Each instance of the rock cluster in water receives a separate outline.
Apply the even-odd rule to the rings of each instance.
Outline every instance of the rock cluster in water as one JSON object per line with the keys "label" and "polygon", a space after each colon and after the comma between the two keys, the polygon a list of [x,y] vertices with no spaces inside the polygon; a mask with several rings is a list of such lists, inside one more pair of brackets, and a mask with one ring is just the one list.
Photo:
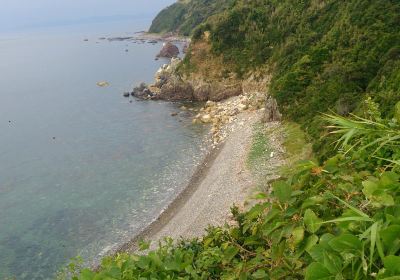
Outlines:
{"label": "rock cluster in water", "polygon": [[217,81],[191,80],[183,80],[180,75],[176,73],[177,68],[181,61],[181,58],[172,58],[170,64],[165,64],[155,73],[155,80],[153,84],[148,86],[144,84],[142,84],[133,89],[132,96],[142,99],[148,99],[174,101],[219,101],[233,96],[237,96],[243,93],[242,83],[238,82],[228,84],[223,82]]}
{"label": "rock cluster in water", "polygon": [[[195,111],[196,115],[193,120],[194,124],[199,123],[211,125],[212,142],[216,145],[224,140],[228,134],[227,128],[234,124],[239,114],[246,111],[263,111],[264,121],[276,121],[282,119],[275,100],[266,94],[266,86],[269,82],[270,77],[266,76],[259,78],[252,76],[245,80],[239,81],[212,81],[183,79],[177,72],[178,67],[181,62],[181,58],[172,58],[170,64],[164,64],[156,73],[153,85],[147,85],[143,83],[133,89],[131,95],[140,99],[149,100],[188,101],[201,101],[205,104],[201,109],[187,108],[183,106],[180,110],[188,110]],[[175,112],[172,116],[178,115]]]}

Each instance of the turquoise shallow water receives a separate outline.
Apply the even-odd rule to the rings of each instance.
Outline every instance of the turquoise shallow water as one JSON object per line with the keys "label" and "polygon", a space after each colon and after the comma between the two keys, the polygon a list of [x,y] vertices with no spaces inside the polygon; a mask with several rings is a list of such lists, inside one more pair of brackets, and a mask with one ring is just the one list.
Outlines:
{"label": "turquoise shallow water", "polygon": [[[68,28],[49,30],[32,34],[0,36],[0,253],[0,279],[13,276],[19,279],[48,279],[72,257],[80,255],[86,259],[93,259],[125,242],[157,216],[160,212],[182,189],[203,153],[201,146],[205,133],[204,128],[192,125],[189,115],[181,114],[177,117],[171,117],[171,113],[178,111],[179,104],[160,102],[141,102],[123,98],[122,93],[141,81],[151,81],[154,73],[164,61],[155,61],[154,57],[162,45],[136,44],[129,42],[111,42],[97,39],[103,36],[126,36],[143,29],[144,24],[124,22],[113,25],[75,27],[70,33]],[[110,82],[110,87],[100,88],[95,84],[102,80]]]}

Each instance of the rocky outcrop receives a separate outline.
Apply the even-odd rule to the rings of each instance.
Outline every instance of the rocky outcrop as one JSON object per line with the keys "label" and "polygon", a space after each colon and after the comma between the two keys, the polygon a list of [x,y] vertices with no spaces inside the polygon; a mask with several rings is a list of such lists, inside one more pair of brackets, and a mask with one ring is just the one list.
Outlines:
{"label": "rocky outcrop", "polygon": [[237,96],[243,93],[242,87],[241,83],[229,84],[231,85],[226,85],[222,83],[217,83],[213,85],[212,90],[209,96],[209,100],[216,101],[220,101],[226,99],[230,97]]}
{"label": "rocky outcrop", "polygon": [[265,101],[265,110],[263,118],[263,121],[266,122],[280,121],[282,117],[279,111],[277,102],[276,101],[272,96],[267,96],[266,100]]}
{"label": "rocky outcrop", "polygon": [[191,85],[189,83],[185,82],[178,78],[174,77],[175,78],[170,78],[161,88],[161,90],[159,94],[155,96],[155,99],[158,99],[172,101],[190,101],[194,100],[193,93],[193,89]]}
{"label": "rocky outcrop", "polygon": [[152,99],[154,96],[154,94],[148,87],[145,83],[141,83],[139,86],[134,88],[131,94],[133,96],[142,99]]}
{"label": "rocky outcrop", "polygon": [[237,96],[243,93],[242,87],[241,83],[226,84],[225,81],[219,82],[221,81],[207,82],[201,80],[199,81],[191,81],[192,85],[194,89],[194,99],[197,101],[205,101],[209,100],[214,101],[220,101],[226,99],[230,97]]}
{"label": "rocky outcrop", "polygon": [[178,47],[170,42],[165,42],[167,43],[164,43],[163,47],[160,52],[157,56],[158,57],[173,58],[178,56],[180,52]]}
{"label": "rocky outcrop", "polygon": [[193,96],[194,94],[194,99],[200,101],[206,101],[208,100],[211,93],[211,85],[208,83],[200,83],[194,87],[194,91]]}
{"label": "rocky outcrop", "polygon": [[[266,78],[257,80],[253,78],[242,81],[231,79],[211,80],[207,80],[197,77],[181,77],[177,70],[181,62],[181,58],[172,58],[170,64],[165,64],[156,72],[154,84],[147,86],[143,84],[133,90],[132,95],[138,98],[145,99],[152,99],[174,101],[221,101],[232,97],[241,95],[245,92],[251,96],[251,100],[257,97],[256,103],[260,105],[260,97],[264,103],[264,94],[258,94],[267,91],[262,88],[266,88]],[[239,105],[238,110],[243,109],[245,105]]]}

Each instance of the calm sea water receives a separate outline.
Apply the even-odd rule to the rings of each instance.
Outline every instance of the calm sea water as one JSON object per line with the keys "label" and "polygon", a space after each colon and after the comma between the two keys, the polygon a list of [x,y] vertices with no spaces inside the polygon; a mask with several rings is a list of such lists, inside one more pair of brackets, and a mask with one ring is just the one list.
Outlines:
{"label": "calm sea water", "polygon": [[[79,255],[87,259],[92,259],[125,242],[157,216],[185,185],[202,153],[201,144],[205,133],[204,128],[192,125],[189,115],[181,114],[177,117],[171,117],[171,113],[178,111],[179,104],[159,102],[141,102],[123,98],[122,93],[141,81],[152,81],[153,74],[163,62],[154,59],[162,44],[135,44],[129,41],[113,42],[98,39],[99,37],[126,36],[145,28],[147,22],[125,22],[104,25],[67,27],[26,34],[16,34],[0,36],[0,278],[13,277],[20,279],[49,279],[71,258]],[[100,81],[110,82],[110,87],[100,88],[95,84]]]}

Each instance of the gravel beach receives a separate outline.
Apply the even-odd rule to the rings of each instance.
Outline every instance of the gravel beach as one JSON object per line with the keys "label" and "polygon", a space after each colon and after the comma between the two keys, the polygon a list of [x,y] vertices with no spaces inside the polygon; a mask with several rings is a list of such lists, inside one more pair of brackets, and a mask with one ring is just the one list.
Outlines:
{"label": "gravel beach", "polygon": [[136,252],[138,240],[152,240],[152,250],[164,237],[171,237],[175,239],[184,238],[201,237],[208,225],[222,225],[230,220],[230,208],[235,204],[241,207],[254,186],[253,177],[246,167],[247,156],[251,146],[253,131],[253,125],[261,119],[261,112],[253,111],[239,114],[236,120],[224,128],[229,135],[223,143],[214,148],[194,175],[189,185],[171,205],[161,214],[159,218],[134,239],[120,248],[118,252]]}

